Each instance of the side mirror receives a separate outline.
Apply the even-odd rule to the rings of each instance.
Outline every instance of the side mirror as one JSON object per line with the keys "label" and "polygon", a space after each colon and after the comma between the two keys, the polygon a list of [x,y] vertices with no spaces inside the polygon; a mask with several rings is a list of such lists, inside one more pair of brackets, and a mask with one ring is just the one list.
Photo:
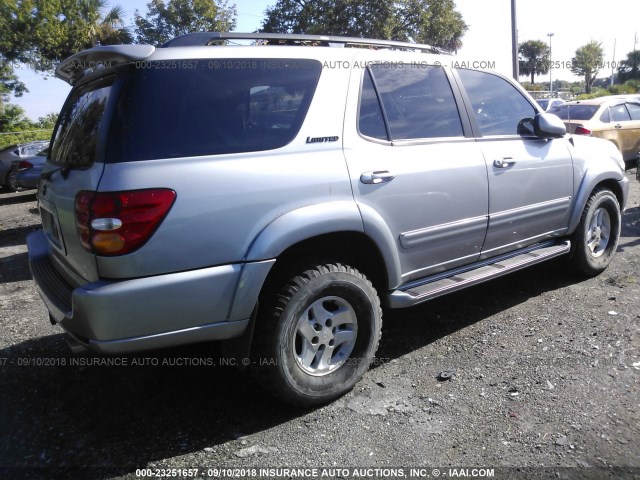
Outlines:
{"label": "side mirror", "polygon": [[560,118],[553,114],[545,113],[538,113],[533,120],[533,126],[534,134],[539,138],[562,138],[566,133],[566,127]]}

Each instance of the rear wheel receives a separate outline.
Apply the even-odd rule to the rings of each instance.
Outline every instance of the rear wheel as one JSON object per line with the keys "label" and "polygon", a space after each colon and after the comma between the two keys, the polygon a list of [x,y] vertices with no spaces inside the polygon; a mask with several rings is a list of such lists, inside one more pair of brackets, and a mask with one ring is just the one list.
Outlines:
{"label": "rear wheel", "polygon": [[267,302],[263,313],[259,319],[254,336],[254,362],[256,377],[263,386],[276,396],[293,405],[306,407],[325,403],[351,390],[367,370],[373,358],[379,342],[382,317],[379,299],[370,281],[362,274],[353,268],[340,264],[327,264],[316,266],[292,275]]}
{"label": "rear wheel", "polygon": [[573,268],[579,273],[589,276],[594,276],[605,270],[613,258],[619,239],[621,224],[621,216],[620,207],[616,197],[611,191],[605,188],[596,188],[590,197],[583,212],[580,223],[573,237],[572,254],[571,260]]}
{"label": "rear wheel", "polygon": [[17,171],[16,171],[11,170],[7,176],[7,179],[5,187],[8,190],[13,192],[17,191],[21,191],[22,189],[17,183]]}

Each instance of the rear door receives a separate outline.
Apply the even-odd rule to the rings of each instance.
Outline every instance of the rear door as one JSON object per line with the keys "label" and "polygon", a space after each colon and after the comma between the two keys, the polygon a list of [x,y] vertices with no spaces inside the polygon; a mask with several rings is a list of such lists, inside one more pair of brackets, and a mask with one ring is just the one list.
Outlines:
{"label": "rear door", "polygon": [[98,280],[98,273],[94,255],[82,247],[75,223],[75,200],[77,193],[83,190],[93,191],[97,189],[104,167],[103,158],[108,112],[115,76],[111,75],[80,84],[72,90],[61,112],[54,134],[47,163],[43,169],[43,175],[39,189],[40,210],[43,227],[55,260],[73,283]]}
{"label": "rear door", "polygon": [[568,225],[573,188],[573,167],[570,153],[565,139],[540,139],[524,132],[519,126],[520,120],[534,118],[537,112],[527,98],[506,79],[492,73],[462,69],[457,71],[466,92],[479,135],[478,141],[487,164],[489,184],[489,222],[486,240],[482,250],[482,258],[514,250],[563,233]]}
{"label": "rear door", "polygon": [[361,75],[355,75],[350,90],[361,94],[350,95],[347,119],[344,136],[345,150],[354,196],[363,214],[365,232],[374,232],[380,223],[389,229],[395,243],[392,248],[399,253],[402,283],[475,261],[479,256],[487,226],[487,171],[481,151],[464,124],[456,103],[456,91],[452,89],[445,68],[419,65],[389,63],[372,65]]}
{"label": "rear door", "polygon": [[636,158],[640,157],[640,102],[629,102],[625,104],[631,116],[631,123],[629,131],[629,144],[631,145],[630,152],[631,153],[630,158]]}
{"label": "rear door", "polygon": [[620,150],[623,155],[624,160],[629,160],[637,157],[640,150],[640,104],[630,103],[621,103],[621,104],[610,106],[609,110],[614,133]]}

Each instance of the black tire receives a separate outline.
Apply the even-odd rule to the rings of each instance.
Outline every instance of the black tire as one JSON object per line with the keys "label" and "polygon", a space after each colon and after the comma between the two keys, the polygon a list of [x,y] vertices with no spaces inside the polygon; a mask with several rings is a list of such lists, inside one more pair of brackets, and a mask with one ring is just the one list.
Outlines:
{"label": "black tire", "polygon": [[370,281],[362,274],[353,268],[340,264],[328,264],[315,266],[297,274],[292,274],[288,281],[265,301],[265,306],[259,317],[254,334],[254,346],[252,352],[255,377],[263,387],[285,402],[298,407],[309,407],[323,404],[350,391],[365,373],[373,359],[379,343],[382,318],[379,298]]}
{"label": "black tire", "polygon": [[13,192],[22,191],[22,188],[15,183],[17,172],[11,172],[7,175],[7,179],[5,187],[8,191]]}
{"label": "black tire", "polygon": [[594,190],[586,204],[580,222],[572,239],[572,251],[570,259],[573,270],[581,275],[594,276],[605,270],[611,261],[616,250],[620,234],[621,222],[620,206],[616,197],[611,191],[605,188],[599,187]]}

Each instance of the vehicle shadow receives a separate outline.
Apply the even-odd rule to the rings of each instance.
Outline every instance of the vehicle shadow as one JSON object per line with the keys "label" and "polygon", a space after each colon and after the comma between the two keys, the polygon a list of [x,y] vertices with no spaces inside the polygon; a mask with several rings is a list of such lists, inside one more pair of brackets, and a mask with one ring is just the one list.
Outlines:
{"label": "vehicle shadow", "polygon": [[26,236],[30,233],[37,230],[41,229],[41,225],[33,225],[14,228],[10,229],[6,229],[0,230],[0,248],[12,246],[22,245],[26,245]]}
{"label": "vehicle shadow", "polygon": [[0,259],[0,264],[1,268],[0,273],[0,284],[5,283],[24,281],[32,278],[28,265],[28,253],[17,253]]}
{"label": "vehicle shadow", "polygon": [[[53,473],[68,474],[66,469],[89,465],[89,475],[94,478],[105,478],[129,473],[163,459],[200,451],[222,445],[246,435],[267,430],[309,412],[288,407],[271,398],[254,381],[248,372],[228,366],[215,343],[130,357],[106,357],[90,354],[72,357],[61,334],[32,339],[0,350],[0,425],[0,463],[8,473],[7,479],[21,476],[51,478]],[[464,328],[549,290],[557,289],[574,281],[570,278],[550,280],[552,271],[557,265],[543,265],[414,308],[385,313],[385,325],[378,357],[398,358],[453,332]],[[232,449],[243,449],[238,442]]]}
{"label": "vehicle shadow", "polygon": [[248,373],[221,364],[221,358],[215,344],[131,357],[103,357],[92,354],[72,356],[65,345],[63,333],[32,340],[0,350],[0,422],[3,426],[0,436],[0,476],[4,478],[54,478],[61,475],[70,478],[108,478],[133,472],[155,461],[203,450],[286,422],[305,412],[291,410],[266,395],[254,382]]}
{"label": "vehicle shadow", "polygon": [[635,207],[631,208],[628,208],[624,213],[622,221],[620,240],[617,251],[619,252],[623,251],[627,248],[638,245],[640,244],[640,207]]}
{"label": "vehicle shadow", "polygon": [[[104,357],[93,354],[71,355],[61,333],[33,339],[0,349],[0,475],[4,478],[53,478],[57,476],[103,478],[129,474],[167,458],[200,452],[203,465],[207,462],[206,449],[224,449],[224,455],[233,455],[244,448],[238,440],[246,435],[266,431],[310,412],[288,407],[270,397],[255,382],[249,373],[228,365],[216,343],[133,356]],[[391,311],[385,308],[383,333],[377,358],[396,359],[429,345],[441,338],[488,319],[542,294],[583,281],[578,277],[562,273],[565,269],[564,259],[558,259],[407,309]],[[625,214],[625,222],[633,226],[640,213],[640,208]],[[623,227],[624,237],[636,237],[635,227]],[[16,262],[26,264],[26,256],[16,256]],[[80,469],[78,474],[68,475],[69,470]]]}
{"label": "vehicle shadow", "polygon": [[377,356],[381,358],[398,358],[437,340],[523,303],[546,292],[556,290],[585,280],[572,274],[568,270],[563,258],[555,260],[498,278],[486,283],[444,296],[417,306],[400,310],[385,310],[382,337]]}
{"label": "vehicle shadow", "polygon": [[0,192],[0,207],[15,204],[31,202],[36,200],[36,194],[34,189],[33,193],[23,194],[17,194],[4,191]]}

